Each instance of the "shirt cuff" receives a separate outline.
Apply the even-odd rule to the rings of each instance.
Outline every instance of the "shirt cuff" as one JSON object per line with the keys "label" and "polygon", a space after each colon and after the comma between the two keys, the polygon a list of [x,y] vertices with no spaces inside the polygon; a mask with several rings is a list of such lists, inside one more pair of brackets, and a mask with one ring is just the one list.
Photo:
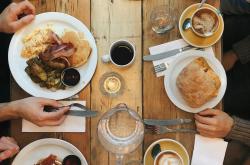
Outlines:
{"label": "shirt cuff", "polygon": [[233,47],[234,52],[235,52],[242,64],[244,64],[250,61],[250,36],[247,36],[247,37],[240,41],[234,44]]}
{"label": "shirt cuff", "polygon": [[234,140],[236,140],[248,145],[249,147],[250,145],[250,121],[244,120],[235,116],[233,116],[234,122],[233,128],[232,129],[229,134],[225,137],[225,139]]}

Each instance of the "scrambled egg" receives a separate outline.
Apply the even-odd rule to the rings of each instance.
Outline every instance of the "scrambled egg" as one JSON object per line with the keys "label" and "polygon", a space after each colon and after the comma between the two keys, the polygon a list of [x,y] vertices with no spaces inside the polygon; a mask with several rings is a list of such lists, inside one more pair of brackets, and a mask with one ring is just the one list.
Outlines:
{"label": "scrambled egg", "polygon": [[23,39],[24,47],[21,53],[21,56],[25,58],[30,58],[36,56],[41,52],[45,51],[48,45],[50,40],[50,36],[49,34],[52,30],[47,28],[45,29],[36,29],[31,33],[28,35]]}

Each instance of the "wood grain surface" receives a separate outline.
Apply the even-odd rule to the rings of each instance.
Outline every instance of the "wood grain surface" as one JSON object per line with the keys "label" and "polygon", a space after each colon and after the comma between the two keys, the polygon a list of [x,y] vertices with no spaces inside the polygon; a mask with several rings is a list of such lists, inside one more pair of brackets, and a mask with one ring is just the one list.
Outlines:
{"label": "wood grain surface", "polygon": [[[96,0],[91,2],[91,23],[92,31],[95,37],[98,49],[99,58],[98,65],[95,75],[92,81],[91,96],[91,107],[98,110],[101,114],[107,111],[119,103],[125,103],[127,106],[141,114],[142,114],[142,61],[141,57],[142,43],[142,31],[141,2],[139,1],[116,0],[112,1]],[[105,64],[101,62],[101,56],[109,53],[109,49],[112,42],[116,41],[121,39],[125,39],[133,43],[136,47],[136,57],[134,62],[131,66],[124,68],[118,68],[112,64]],[[124,80],[124,93],[114,99],[103,95],[100,93],[99,86],[100,79],[103,74],[109,72],[115,72],[120,74]],[[114,156],[103,149],[98,141],[95,130],[100,116],[91,120],[91,164],[114,164]],[[125,157],[125,159],[141,159],[141,151],[139,150]]]}
{"label": "wood grain surface", "polygon": [[[11,133],[17,140],[22,148],[31,142],[38,139],[50,137],[59,138],[68,141],[77,147],[85,156],[89,164],[94,165],[108,165],[114,164],[114,155],[107,152],[99,143],[96,130],[99,119],[101,115],[119,103],[126,103],[128,107],[138,112],[144,118],[166,119],[183,118],[193,118],[193,115],[180,110],[169,100],[166,94],[163,83],[163,77],[157,79],[152,69],[152,63],[142,61],[142,56],[149,54],[149,47],[181,38],[177,26],[171,31],[163,35],[156,35],[151,29],[150,18],[150,14],[156,6],[166,5],[170,8],[175,8],[178,18],[185,8],[194,3],[198,3],[198,0],[102,0],[30,0],[36,7],[38,13],[50,11],[55,11],[67,13],[75,17],[83,22],[89,27],[96,40],[98,51],[98,63],[96,72],[91,82],[80,94],[80,99],[87,101],[87,106],[100,112],[97,117],[87,121],[87,133],[21,133],[21,120],[16,120],[11,122]],[[109,53],[110,45],[116,40],[124,39],[133,43],[136,48],[136,57],[134,63],[130,66],[126,68],[118,68],[111,64],[104,64],[101,60],[102,55]],[[164,135],[145,135],[144,143],[134,152],[125,156],[126,162],[133,160],[142,160],[143,154],[149,145],[157,139],[166,138],[171,138],[180,141],[187,149],[190,156],[192,155],[194,140],[194,135],[187,133],[173,133]],[[117,97],[113,98],[104,95],[100,92],[99,85],[100,80],[103,74],[109,72],[115,72],[119,74],[123,77],[125,84],[123,93]],[[12,100],[20,99],[28,96],[12,79],[11,92],[12,96]],[[221,58],[221,41],[213,46],[217,59]],[[220,1],[212,0],[208,0],[208,3],[218,7]],[[194,128],[194,124],[190,124],[182,127],[187,127]]]}

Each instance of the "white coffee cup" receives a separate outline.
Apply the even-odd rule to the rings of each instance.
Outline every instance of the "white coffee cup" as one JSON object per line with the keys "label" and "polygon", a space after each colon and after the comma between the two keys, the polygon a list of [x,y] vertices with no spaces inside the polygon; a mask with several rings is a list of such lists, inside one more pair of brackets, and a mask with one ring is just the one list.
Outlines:
{"label": "white coffee cup", "polygon": [[130,42],[126,40],[119,40],[112,43],[109,50],[109,54],[105,55],[102,56],[102,61],[105,63],[111,62],[113,64],[118,67],[125,67],[130,65],[134,62],[135,58],[135,46]]}
{"label": "white coffee cup", "polygon": [[184,162],[182,158],[176,151],[170,150],[165,150],[160,152],[159,152],[155,158],[154,159],[154,165],[165,165],[166,163],[166,161],[171,163],[171,165],[184,165]]}

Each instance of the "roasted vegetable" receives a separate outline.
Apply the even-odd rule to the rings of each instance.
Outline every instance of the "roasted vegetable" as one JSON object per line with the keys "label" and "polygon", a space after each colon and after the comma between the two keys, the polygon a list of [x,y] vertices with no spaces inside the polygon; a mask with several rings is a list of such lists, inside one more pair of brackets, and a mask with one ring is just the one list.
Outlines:
{"label": "roasted vegetable", "polygon": [[47,75],[41,64],[40,64],[36,58],[33,58],[29,60],[28,59],[27,63],[29,67],[30,72],[33,76],[37,76],[40,80],[45,81],[47,80]]}
{"label": "roasted vegetable", "polygon": [[39,84],[40,87],[44,87],[52,90],[63,89],[65,89],[65,87],[61,82],[61,75],[62,69],[63,69],[67,66],[67,62],[65,62],[62,58],[61,62],[59,59],[56,64],[54,62],[55,68],[52,68],[49,64],[42,61],[37,57],[34,58],[30,59],[27,62],[28,66],[25,68],[25,72],[28,74],[32,81],[38,84]]}

